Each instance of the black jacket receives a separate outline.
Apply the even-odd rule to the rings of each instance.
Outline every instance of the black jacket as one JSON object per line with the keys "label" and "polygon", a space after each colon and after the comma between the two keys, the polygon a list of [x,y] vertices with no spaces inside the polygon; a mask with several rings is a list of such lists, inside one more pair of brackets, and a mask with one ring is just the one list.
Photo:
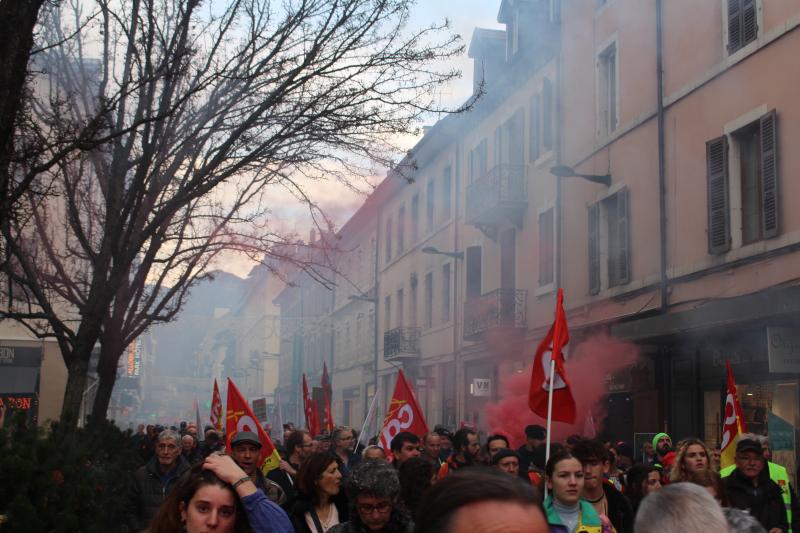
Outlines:
{"label": "black jacket", "polygon": [[[281,506],[286,510],[289,509],[288,505],[294,500],[297,495],[297,490],[294,484],[294,479],[286,472],[278,468],[270,470],[265,477],[271,481],[278,484],[283,491],[286,497],[286,504]],[[292,465],[295,470],[299,470],[299,465]]]}
{"label": "black jacket", "polygon": [[633,533],[635,515],[631,504],[627,498],[610,483],[604,481],[602,485],[608,505],[608,516],[617,533]]}
{"label": "black jacket", "polygon": [[748,511],[756,518],[767,531],[773,528],[779,528],[784,532],[788,531],[788,525],[785,505],[782,499],[781,488],[769,478],[768,470],[765,466],[758,478],[758,486],[754,486],[750,480],[741,474],[738,468],[729,476],[725,480],[726,490],[731,506]]}
{"label": "black jacket", "polygon": [[[305,519],[305,512],[314,512],[314,507],[311,498],[299,491],[293,501],[289,504],[287,513],[296,533],[318,533],[309,529]],[[343,490],[331,499],[337,510],[340,524],[348,521],[348,509],[347,500]]]}
{"label": "black jacket", "polygon": [[182,475],[192,468],[182,455],[179,455],[174,475],[162,482],[157,456],[152,458],[134,473],[132,482],[129,488],[129,506],[128,525],[131,531],[139,532],[146,528],[168,494],[175,486]]}

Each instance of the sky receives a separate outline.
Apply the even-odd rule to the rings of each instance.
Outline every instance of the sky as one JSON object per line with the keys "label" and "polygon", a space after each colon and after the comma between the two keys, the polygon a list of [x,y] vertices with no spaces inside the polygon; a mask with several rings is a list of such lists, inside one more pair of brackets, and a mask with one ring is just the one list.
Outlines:
{"label": "sky", "polygon": [[[503,28],[496,20],[501,0],[418,0],[411,13],[410,28],[427,26],[433,23],[449,20],[452,31],[460,36],[465,48],[464,54],[449,66],[462,72],[461,78],[442,88],[439,93],[440,103],[446,106],[457,107],[470,96],[472,89],[472,64],[466,53],[475,27],[492,28]],[[343,185],[332,182],[316,182],[309,189],[314,198],[337,228],[341,227],[365,200],[365,196],[346,189]],[[287,197],[275,202],[276,206],[273,210],[272,227],[284,233],[297,233],[302,240],[307,240],[313,224],[306,208],[297,204]],[[254,264],[246,258],[225,256],[220,262],[220,269],[245,277]],[[375,177],[375,185],[384,177],[385,171],[381,169]],[[410,138],[401,143],[411,148],[417,139]],[[433,124],[434,118],[430,122],[419,126]]]}

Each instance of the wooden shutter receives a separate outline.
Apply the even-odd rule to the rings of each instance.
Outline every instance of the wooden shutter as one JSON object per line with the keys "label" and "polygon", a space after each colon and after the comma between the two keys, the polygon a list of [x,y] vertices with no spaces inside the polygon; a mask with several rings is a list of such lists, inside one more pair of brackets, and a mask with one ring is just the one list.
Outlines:
{"label": "wooden shutter", "polygon": [[742,17],[741,0],[727,0],[728,28],[728,49],[731,54],[735,52],[742,47]]}
{"label": "wooden shutter", "polygon": [[588,211],[588,256],[589,278],[589,290],[590,294],[597,294],[600,290],[600,237],[599,233],[600,225],[600,204],[596,203],[589,206]]}
{"label": "wooden shutter", "polygon": [[758,31],[757,22],[756,0],[742,0],[741,15],[742,22],[741,45],[742,47],[755,40],[756,40]]}
{"label": "wooden shutter", "polygon": [[708,222],[708,245],[709,253],[716,254],[727,252],[730,248],[730,232],[728,186],[728,146],[727,137],[723,136],[707,142],[707,200]]}
{"label": "wooden shutter", "polygon": [[763,236],[767,238],[777,236],[779,231],[778,208],[778,177],[776,111],[772,110],[760,118],[761,154],[762,215],[762,221]]}
{"label": "wooden shutter", "polygon": [[540,154],[540,133],[541,129],[540,125],[541,119],[540,111],[541,107],[540,100],[541,100],[540,95],[536,94],[531,100],[529,143],[529,158],[531,162],[535,162],[538,158]]}
{"label": "wooden shutter", "polygon": [[630,218],[629,193],[628,188],[623,188],[617,194],[617,220],[618,230],[617,234],[619,239],[616,269],[616,284],[625,284],[630,282],[630,226],[629,222]]}
{"label": "wooden shutter", "polygon": [[553,97],[552,84],[548,78],[543,79],[542,96],[542,140],[541,144],[544,151],[552,150],[553,144]]}

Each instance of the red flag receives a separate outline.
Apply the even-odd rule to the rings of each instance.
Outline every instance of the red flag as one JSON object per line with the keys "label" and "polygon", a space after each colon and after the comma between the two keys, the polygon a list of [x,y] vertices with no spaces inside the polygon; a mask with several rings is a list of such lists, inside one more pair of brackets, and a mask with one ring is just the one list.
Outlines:
{"label": "red flag", "polygon": [[262,445],[258,463],[263,474],[278,467],[280,462],[280,456],[273,443],[255,416],[247,402],[230,378],[228,378],[227,412],[226,421],[226,450],[229,455],[231,451],[231,441],[239,431],[248,431],[257,434]]}
{"label": "red flag", "polygon": [[404,373],[400,369],[392,399],[383,424],[383,428],[380,434],[379,444],[387,453],[390,449],[391,440],[401,431],[408,431],[422,438],[429,431],[422,411],[409,384],[406,380]]}
{"label": "red flag", "polygon": [[313,398],[309,393],[305,374],[303,374],[303,398],[305,418],[306,426],[311,436],[314,437],[320,432],[319,423],[317,415],[317,408],[316,403]]}
{"label": "red flag", "polygon": [[746,432],[746,428],[742,410],[739,400],[732,370],[729,361],[726,359],[727,377],[727,391],[724,412],[722,441],[720,445],[721,454],[720,459],[721,469],[734,464],[736,443],[740,435]]}
{"label": "red flag", "polygon": [[563,291],[559,287],[554,322],[546,335],[537,348],[532,371],[529,395],[529,406],[532,411],[543,418],[547,419],[551,360],[555,360],[555,368],[556,374],[553,381],[553,393],[552,420],[573,424],[576,416],[576,408],[564,367],[563,347],[569,343],[569,335],[566,317],[563,307]]}
{"label": "red flag", "polygon": [[[215,378],[213,389],[210,419],[211,423],[216,431],[221,433],[223,420],[222,415],[222,404],[217,382]],[[199,426],[197,431],[200,431]]]}
{"label": "red flag", "polygon": [[323,362],[323,372],[321,382],[321,386],[324,392],[324,404],[322,429],[327,431],[328,433],[332,434],[334,427],[334,423],[332,417],[332,410],[331,406],[332,398],[332,386],[328,375],[326,362]]}

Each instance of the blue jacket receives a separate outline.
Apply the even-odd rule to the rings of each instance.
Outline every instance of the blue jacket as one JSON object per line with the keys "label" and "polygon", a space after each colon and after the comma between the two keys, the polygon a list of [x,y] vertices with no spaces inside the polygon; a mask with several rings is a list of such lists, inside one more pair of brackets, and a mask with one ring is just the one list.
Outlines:
{"label": "blue jacket", "polygon": [[251,495],[241,498],[251,529],[256,533],[294,533],[294,529],[286,513],[276,504],[268,499],[262,491],[258,490]]}

